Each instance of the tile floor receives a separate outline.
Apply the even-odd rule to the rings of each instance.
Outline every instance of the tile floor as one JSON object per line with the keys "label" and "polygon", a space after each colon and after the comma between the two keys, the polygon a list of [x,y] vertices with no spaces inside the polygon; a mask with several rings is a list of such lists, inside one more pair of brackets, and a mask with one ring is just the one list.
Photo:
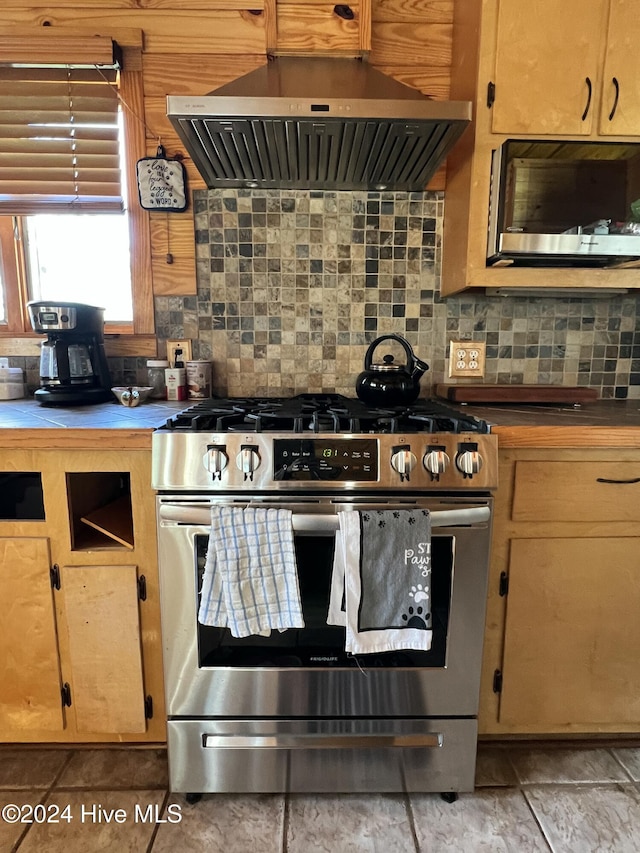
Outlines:
{"label": "tile floor", "polygon": [[[459,853],[534,853],[542,851],[557,853],[636,853],[640,848],[640,748],[581,748],[480,745],[478,756],[476,791],[449,805],[436,794],[311,796],[307,795],[205,795],[200,803],[188,805],[182,796],[168,794],[166,756],[163,750],[123,749],[56,749],[1,747],[0,759],[0,852],[45,853],[201,853],[421,853],[452,851]],[[12,822],[17,811],[32,823]]]}

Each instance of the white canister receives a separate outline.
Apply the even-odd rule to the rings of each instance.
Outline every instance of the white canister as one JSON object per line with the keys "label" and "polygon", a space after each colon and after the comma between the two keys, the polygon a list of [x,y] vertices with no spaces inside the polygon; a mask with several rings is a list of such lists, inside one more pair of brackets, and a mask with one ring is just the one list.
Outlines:
{"label": "white canister", "polygon": [[22,368],[8,368],[0,368],[0,400],[9,400],[24,398],[24,380]]}
{"label": "white canister", "polygon": [[212,391],[212,365],[210,361],[200,360],[186,361],[186,369],[188,396],[189,399],[207,399],[211,397]]}

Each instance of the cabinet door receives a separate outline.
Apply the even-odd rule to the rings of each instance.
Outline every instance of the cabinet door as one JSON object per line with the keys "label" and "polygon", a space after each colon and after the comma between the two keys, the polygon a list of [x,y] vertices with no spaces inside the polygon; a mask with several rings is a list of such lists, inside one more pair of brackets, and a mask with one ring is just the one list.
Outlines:
{"label": "cabinet door", "polygon": [[637,83],[640,78],[640,14],[636,0],[611,0],[607,42],[602,84],[602,106],[599,129],[601,134],[640,136],[640,88]]}
{"label": "cabinet door", "polygon": [[52,588],[49,573],[50,565],[48,540],[43,538],[0,538],[0,583],[2,590],[2,606],[0,610],[0,726],[6,730],[61,730],[64,726],[61,697],[60,669]]}
{"label": "cabinet door", "polygon": [[64,566],[61,575],[61,591],[63,595],[68,636],[72,687],[72,708],[75,713],[77,731],[89,733],[138,733],[146,731],[141,643],[138,603],[137,570],[135,566],[112,565],[108,566]]}
{"label": "cabinet door", "polygon": [[537,0],[527,3],[520,0],[500,0],[499,7],[495,72],[495,102],[493,106],[492,132],[508,134],[554,134],[585,135],[590,133],[598,94],[598,64],[605,31],[607,0],[565,0],[561,4],[555,0]]}
{"label": "cabinet door", "polygon": [[500,700],[499,722],[514,725],[548,725],[551,732],[571,723],[607,724],[640,723],[640,554],[640,538],[553,539],[515,539],[511,541],[503,668],[503,687]]}

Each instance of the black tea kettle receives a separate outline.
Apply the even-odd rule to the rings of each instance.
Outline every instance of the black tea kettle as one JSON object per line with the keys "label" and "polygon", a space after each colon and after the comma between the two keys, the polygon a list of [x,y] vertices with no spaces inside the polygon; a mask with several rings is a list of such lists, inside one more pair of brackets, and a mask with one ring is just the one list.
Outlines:
{"label": "black tea kettle", "polygon": [[[356,392],[359,399],[371,406],[399,406],[411,404],[418,396],[420,391],[419,382],[421,377],[428,368],[427,364],[416,357],[408,341],[396,333],[379,337],[371,343],[365,355],[363,372],[358,376],[356,383]],[[404,348],[407,358],[406,365],[395,364],[393,355],[389,354],[385,355],[382,362],[372,363],[373,352],[383,340],[395,340]]]}

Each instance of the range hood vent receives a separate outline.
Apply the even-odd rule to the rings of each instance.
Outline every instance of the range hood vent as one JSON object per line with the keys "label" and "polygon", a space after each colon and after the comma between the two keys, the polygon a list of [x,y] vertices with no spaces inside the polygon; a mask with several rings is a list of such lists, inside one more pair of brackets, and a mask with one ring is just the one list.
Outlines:
{"label": "range hood vent", "polygon": [[266,65],[202,97],[168,96],[166,112],[208,188],[242,187],[338,190],[381,190],[422,191],[471,119],[471,102],[437,102],[379,72],[360,59],[281,57],[270,60]]}

